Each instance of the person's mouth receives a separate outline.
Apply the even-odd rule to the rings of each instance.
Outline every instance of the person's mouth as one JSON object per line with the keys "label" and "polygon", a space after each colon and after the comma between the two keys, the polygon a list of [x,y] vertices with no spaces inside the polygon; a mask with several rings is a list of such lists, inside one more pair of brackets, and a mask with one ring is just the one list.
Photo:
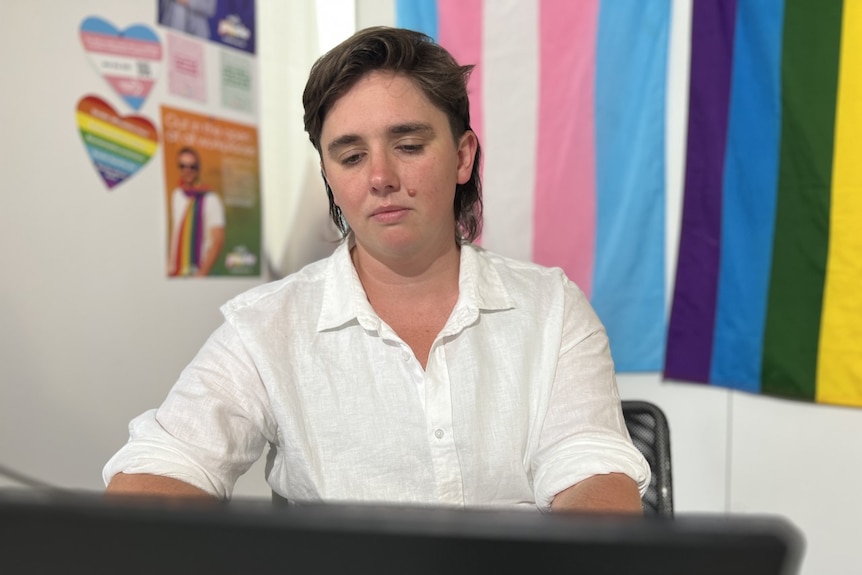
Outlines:
{"label": "person's mouth", "polygon": [[381,206],[372,211],[370,217],[375,220],[382,223],[393,223],[399,220],[407,214],[409,210],[405,207],[392,205],[387,206]]}

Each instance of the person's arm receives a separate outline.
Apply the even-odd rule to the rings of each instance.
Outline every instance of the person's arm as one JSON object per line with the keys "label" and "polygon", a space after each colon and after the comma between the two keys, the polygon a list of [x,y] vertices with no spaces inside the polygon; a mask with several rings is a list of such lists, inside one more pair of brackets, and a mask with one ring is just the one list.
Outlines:
{"label": "person's arm", "polygon": [[208,248],[206,253],[196,275],[201,276],[208,276],[216,262],[224,244],[225,232],[224,227],[213,227],[208,232],[209,236],[208,241]]}
{"label": "person's arm", "polygon": [[261,455],[266,444],[276,443],[276,428],[265,387],[248,351],[239,337],[234,325],[226,321],[210,337],[191,363],[186,367],[158,410],[148,410],[129,422],[129,440],[104,466],[101,475],[109,493],[185,495],[204,495],[196,488],[169,478],[178,478],[200,488],[220,501],[229,499],[236,481]]}
{"label": "person's arm", "polygon": [[202,16],[209,18],[213,17],[215,14],[217,6],[217,0],[183,0],[183,4],[187,5],[191,10],[198,13]]}
{"label": "person's arm", "polygon": [[590,477],[568,488],[556,495],[551,503],[551,512],[597,512],[610,513],[643,514],[643,508],[638,488],[636,482],[626,475],[619,473],[610,473]]}
{"label": "person's arm", "polygon": [[169,277],[180,275],[177,244],[179,240],[178,233],[179,222],[181,219],[181,212],[183,209],[183,200],[179,197],[183,195],[182,191],[175,188],[171,194],[171,213],[169,219],[169,242],[167,260],[167,272]]}
{"label": "person's arm", "polygon": [[197,487],[177,479],[149,474],[133,474],[117,473],[111,480],[105,491],[105,495],[134,495],[157,496],[181,498],[208,498],[215,499],[212,495]]}
{"label": "person's arm", "polygon": [[539,509],[562,510],[642,513],[640,491],[647,488],[650,478],[650,468],[643,456],[631,442],[622,412],[607,335],[599,319],[582,292],[566,280],[561,350],[558,358],[537,451],[533,458],[536,498]]}

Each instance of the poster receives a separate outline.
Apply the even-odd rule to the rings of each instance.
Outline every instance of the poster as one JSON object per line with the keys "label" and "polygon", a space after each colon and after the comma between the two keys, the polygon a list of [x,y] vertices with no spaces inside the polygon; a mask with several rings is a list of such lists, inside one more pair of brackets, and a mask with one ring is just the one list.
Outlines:
{"label": "poster", "polygon": [[256,48],[255,19],[255,7],[254,0],[160,0],[158,8],[158,22],[163,26],[249,53],[254,55]]}
{"label": "poster", "polygon": [[173,277],[238,276],[256,276],[261,274],[261,211],[258,134],[255,126],[234,122],[162,105],[161,112],[163,135],[165,190],[168,228],[167,275]]}
{"label": "poster", "polygon": [[204,48],[201,42],[178,34],[167,34],[168,79],[168,91],[172,94],[202,103],[206,103],[206,81]]}

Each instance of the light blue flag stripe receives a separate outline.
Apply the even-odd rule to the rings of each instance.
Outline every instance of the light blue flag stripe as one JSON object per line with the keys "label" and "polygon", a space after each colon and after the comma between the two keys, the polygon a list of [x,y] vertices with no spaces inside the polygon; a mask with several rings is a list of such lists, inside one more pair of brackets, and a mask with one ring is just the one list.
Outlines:
{"label": "light blue flag stripe", "polygon": [[762,353],[777,194],[781,118],[780,85],[784,0],[760,0],[756,2],[739,2],[737,8],[728,130],[722,210],[721,249],[716,316],[710,382],[752,392],[760,392]]}
{"label": "light blue flag stripe", "polygon": [[603,0],[600,5],[597,47],[595,102],[597,191],[596,252],[591,301],[607,330],[617,371],[660,371],[663,365],[665,341],[665,99],[671,0]]}
{"label": "light blue flag stripe", "polygon": [[405,28],[425,33],[437,42],[439,37],[438,30],[438,21],[437,0],[396,0],[396,26],[400,28]]}

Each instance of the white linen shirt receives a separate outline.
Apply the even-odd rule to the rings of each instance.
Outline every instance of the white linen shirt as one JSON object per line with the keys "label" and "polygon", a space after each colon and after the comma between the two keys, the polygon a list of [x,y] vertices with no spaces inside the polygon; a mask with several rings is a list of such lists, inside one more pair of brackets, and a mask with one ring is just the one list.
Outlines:
{"label": "white linen shirt", "polygon": [[432,345],[425,370],[404,341],[372,310],[352,263],[346,241],[330,256],[278,281],[245,292],[221,307],[225,320],[183,372],[162,405],[131,420],[129,442],[107,463],[102,473],[106,484],[115,473],[150,473],[180,479],[221,498],[230,498],[235,482],[270,446],[266,478],[274,491],[292,501],[366,502],[471,506],[528,505],[547,511],[555,494],[592,475],[621,472],[636,480],[642,495],[649,483],[650,467],[631,442],[623,420],[606,332],[584,295],[559,269],[511,260],[470,245],[461,247],[459,297],[450,317]]}

